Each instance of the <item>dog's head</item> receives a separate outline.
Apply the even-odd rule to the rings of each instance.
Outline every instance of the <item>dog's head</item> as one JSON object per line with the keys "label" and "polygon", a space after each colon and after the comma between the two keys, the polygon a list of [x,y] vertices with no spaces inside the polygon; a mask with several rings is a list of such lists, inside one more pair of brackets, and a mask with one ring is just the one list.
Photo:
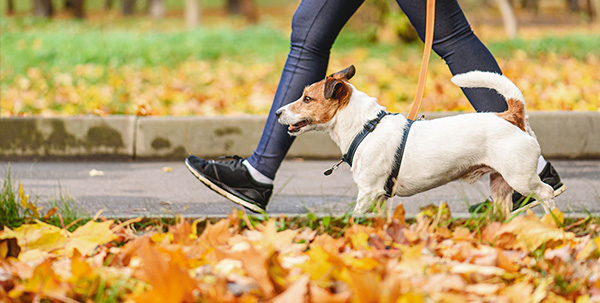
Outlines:
{"label": "dog's head", "polygon": [[279,123],[285,125],[289,125],[288,132],[291,135],[298,135],[307,131],[317,129],[331,121],[338,111],[348,105],[353,90],[347,81],[355,75],[355,67],[352,65],[347,68],[331,75],[322,80],[311,85],[305,88],[301,97],[297,100],[289,104],[278,109],[276,113]]}

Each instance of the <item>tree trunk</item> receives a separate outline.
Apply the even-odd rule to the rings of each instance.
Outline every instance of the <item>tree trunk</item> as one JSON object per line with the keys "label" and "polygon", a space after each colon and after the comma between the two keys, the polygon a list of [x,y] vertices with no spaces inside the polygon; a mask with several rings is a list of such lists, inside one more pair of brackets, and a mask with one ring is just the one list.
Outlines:
{"label": "tree trunk", "polygon": [[227,0],[227,4],[226,6],[228,15],[235,15],[242,14],[248,21],[252,23],[257,23],[259,14],[254,0]]}
{"label": "tree trunk", "polygon": [[227,0],[226,5],[226,9],[228,14],[230,15],[234,15],[241,14],[241,9],[240,0]]}
{"label": "tree trunk", "polygon": [[52,1],[50,0],[35,0],[33,1],[34,7],[34,15],[40,17],[52,17],[54,10],[53,11]]}
{"label": "tree trunk", "polygon": [[135,11],[135,8],[136,0],[121,0],[123,1],[122,13],[126,16],[133,15]]}
{"label": "tree trunk", "polygon": [[597,16],[596,13],[596,9],[595,9],[593,0],[586,0],[586,14],[587,14],[589,18],[589,22],[591,22],[595,21]]}
{"label": "tree trunk", "polygon": [[83,19],[85,18],[84,7],[84,0],[69,0],[71,10],[72,10],[74,18]]}
{"label": "tree trunk", "polygon": [[105,0],[104,9],[107,10],[107,11],[112,9],[113,5],[113,0]]}
{"label": "tree trunk", "polygon": [[9,15],[9,16],[14,14],[14,4],[13,0],[7,0],[7,15]]}
{"label": "tree trunk", "polygon": [[197,27],[201,18],[200,7],[198,1],[199,0],[185,0],[185,17],[187,26],[191,29]]}
{"label": "tree trunk", "polygon": [[149,0],[149,11],[151,16],[156,19],[159,18],[163,18],[165,15],[166,10],[165,7],[164,0]]}
{"label": "tree trunk", "polygon": [[539,11],[539,0],[521,0],[521,6],[522,8],[531,9],[537,16],[537,14]]}
{"label": "tree trunk", "polygon": [[579,1],[577,0],[567,0],[567,4],[570,12],[579,12],[580,10]]}
{"label": "tree trunk", "polygon": [[254,23],[258,22],[258,16],[259,16],[257,8],[254,0],[241,0],[242,2],[242,12],[243,14],[250,23]]}
{"label": "tree trunk", "polygon": [[516,38],[517,34],[517,20],[513,10],[508,0],[496,0],[498,6],[501,12],[505,29],[506,34],[508,38],[512,39]]}

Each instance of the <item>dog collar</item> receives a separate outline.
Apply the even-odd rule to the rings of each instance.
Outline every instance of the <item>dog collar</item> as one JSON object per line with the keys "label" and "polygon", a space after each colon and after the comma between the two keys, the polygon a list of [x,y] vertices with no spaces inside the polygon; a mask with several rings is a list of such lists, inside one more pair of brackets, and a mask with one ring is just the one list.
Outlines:
{"label": "dog collar", "polygon": [[376,118],[369,121],[363,125],[363,128],[360,133],[355,136],[348,149],[339,162],[335,164],[329,169],[323,173],[327,176],[334,172],[333,171],[337,169],[341,163],[346,162],[351,167],[356,150],[362,141],[372,132],[373,132],[377,125],[381,120],[384,117],[390,113],[381,109]]}

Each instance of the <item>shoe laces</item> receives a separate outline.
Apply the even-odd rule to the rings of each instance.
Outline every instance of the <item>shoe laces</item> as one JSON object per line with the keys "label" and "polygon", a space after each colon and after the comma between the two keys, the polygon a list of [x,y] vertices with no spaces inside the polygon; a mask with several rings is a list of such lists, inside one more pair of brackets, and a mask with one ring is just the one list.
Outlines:
{"label": "shoe laces", "polygon": [[[224,165],[233,168],[242,166],[242,161],[243,163],[244,158],[236,155],[233,155],[229,156],[222,156],[217,159],[221,160],[212,162],[219,165]],[[225,160],[230,159],[232,160],[227,161]]]}
{"label": "shoe laces", "polygon": [[223,160],[224,159],[228,159],[239,160],[237,161],[241,160],[244,160],[244,158],[237,155],[229,155],[227,156],[222,156],[217,159],[219,159]]}

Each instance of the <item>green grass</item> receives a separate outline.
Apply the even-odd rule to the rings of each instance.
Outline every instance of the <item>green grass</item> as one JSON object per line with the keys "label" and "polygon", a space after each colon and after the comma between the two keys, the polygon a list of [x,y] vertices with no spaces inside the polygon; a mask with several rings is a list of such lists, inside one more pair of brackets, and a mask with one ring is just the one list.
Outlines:
{"label": "green grass", "polygon": [[[6,173],[0,192],[0,231],[6,226],[13,229],[26,223],[30,223],[36,220],[41,220],[47,223],[60,227],[69,226],[68,230],[72,231],[87,222],[90,218],[76,200],[69,196],[63,193],[59,186],[59,194],[57,198],[47,202],[48,207],[44,207],[38,214],[38,201],[32,201],[26,198],[31,205],[24,207],[21,204],[24,194],[19,194],[19,186],[14,185],[9,167]],[[46,216],[48,210],[56,207],[56,213],[50,216]]]}
{"label": "green grass", "polygon": [[571,56],[580,60],[585,58],[588,54],[592,54],[597,57],[600,56],[600,34],[588,35],[579,34],[563,37],[548,37],[540,39],[530,40],[517,39],[495,42],[489,45],[493,53],[498,56],[508,56],[516,50],[520,50],[533,55],[538,55],[552,53]]}
{"label": "green grass", "polygon": [[23,224],[25,220],[23,212],[18,200],[18,195],[17,191],[13,188],[10,171],[10,168],[9,168],[4,179],[2,189],[0,192],[0,229],[4,228],[4,226],[8,226],[9,228],[13,228],[19,226]]}
{"label": "green grass", "polygon": [[[61,71],[69,71],[76,65],[90,63],[113,67],[128,66],[148,67],[167,66],[174,66],[193,58],[200,60],[214,60],[225,58],[235,61],[253,60],[260,62],[275,60],[283,61],[289,49],[289,38],[286,32],[267,24],[236,29],[228,27],[206,27],[190,31],[159,31],[169,26],[156,25],[146,18],[132,19],[119,19],[115,24],[83,22],[68,20],[60,20],[50,21],[28,17],[26,18],[2,18],[0,22],[0,43],[2,47],[0,51],[1,70],[4,75],[3,81],[9,81],[16,75],[24,75],[28,67],[38,67],[43,70],[54,69]],[[496,56],[506,57],[518,50],[537,56],[541,54],[552,53],[563,54],[582,59],[588,54],[600,55],[600,34],[595,35],[577,35],[566,37],[548,37],[536,40],[525,40],[519,39],[489,43],[489,48]],[[410,60],[420,56],[421,43],[391,45],[374,42],[367,32],[354,32],[347,30],[342,33],[334,45],[333,54],[351,52],[358,47],[367,48],[370,57],[402,56]]]}
{"label": "green grass", "polygon": [[268,27],[258,26],[236,31],[227,28],[207,29],[172,33],[127,31],[123,30],[105,31],[98,29],[88,29],[84,26],[76,24],[63,31],[54,30],[52,26],[47,29],[21,32],[10,30],[0,35],[2,70],[10,69],[15,74],[23,74],[29,66],[39,67],[43,69],[55,68],[62,71],[69,70],[77,65],[90,63],[114,67],[125,66],[151,67],[156,66],[172,66],[193,58],[201,60],[212,60],[231,57],[239,59],[243,57],[259,60],[268,60],[274,56],[286,52],[287,42],[280,32]]}
{"label": "green grass", "polygon": [[[3,77],[2,81],[11,81],[15,75],[24,75],[28,67],[38,67],[44,70],[57,70],[63,72],[68,72],[77,65],[90,63],[114,67],[126,66],[149,67],[171,67],[193,58],[201,60],[209,60],[226,59],[234,61],[244,61],[251,60],[260,62],[276,60],[283,61],[289,49],[289,38],[287,32],[266,23],[237,29],[222,25],[217,27],[204,27],[190,31],[174,30],[172,25],[174,21],[169,19],[155,22],[148,18],[119,18],[114,20],[108,19],[97,22],[66,20],[50,20],[28,17],[0,18],[0,46],[0,58]],[[526,40],[518,39],[490,43],[488,46],[497,57],[508,57],[518,50],[536,56],[551,53],[562,54],[582,59],[588,54],[600,55],[600,34],[593,35],[576,35],[565,37],[548,37],[535,40]],[[402,44],[386,44],[374,42],[369,31],[358,32],[345,29],[336,42],[332,51],[334,54],[351,52],[358,47],[366,48],[370,57],[400,56],[412,60],[420,57],[422,43]]]}
{"label": "green grass", "polygon": [[[85,6],[85,10],[94,12],[103,11],[105,0],[87,0],[84,2]],[[14,0],[15,10],[17,13],[28,12],[32,11],[32,5],[33,1],[25,0]],[[184,9],[185,5],[185,0],[164,0],[167,11]],[[201,2],[202,8],[224,7],[225,3],[225,0],[202,0]],[[281,0],[257,0],[256,3],[260,6],[266,6],[270,5],[281,4]],[[53,0],[53,6],[55,10],[59,11],[63,9],[64,1],[62,0]],[[142,12],[146,5],[146,1],[138,1],[137,8],[138,13]],[[121,1],[117,0],[113,0],[113,10],[121,10]],[[5,16],[6,8],[6,4],[4,0],[0,4],[0,14]]]}

